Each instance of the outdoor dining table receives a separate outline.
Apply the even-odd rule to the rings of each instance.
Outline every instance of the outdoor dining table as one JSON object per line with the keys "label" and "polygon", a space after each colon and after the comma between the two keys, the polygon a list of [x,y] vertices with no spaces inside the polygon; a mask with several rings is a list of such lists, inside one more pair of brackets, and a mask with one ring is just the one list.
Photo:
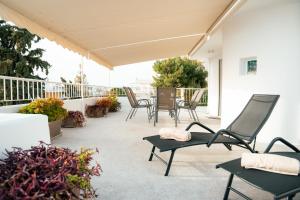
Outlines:
{"label": "outdoor dining table", "polygon": [[[150,95],[150,100],[152,105],[151,112],[151,118],[154,117],[156,113],[155,114],[155,109],[157,101],[157,96],[155,95]],[[175,117],[175,113],[174,110],[169,110],[169,115],[173,118]],[[179,100],[182,98],[177,96],[176,99],[176,103],[177,105],[177,100]],[[158,118],[156,118],[157,121],[155,122],[158,122]]]}

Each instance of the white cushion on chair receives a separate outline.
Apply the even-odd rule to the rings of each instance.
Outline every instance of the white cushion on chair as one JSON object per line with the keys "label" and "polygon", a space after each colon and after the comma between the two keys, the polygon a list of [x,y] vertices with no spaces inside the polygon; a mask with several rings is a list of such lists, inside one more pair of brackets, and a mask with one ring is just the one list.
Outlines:
{"label": "white cushion on chair", "polygon": [[163,139],[173,139],[179,141],[189,141],[191,139],[191,135],[190,132],[183,130],[178,130],[174,128],[161,128],[159,131],[160,138]]}
{"label": "white cushion on chair", "polygon": [[299,160],[279,155],[271,154],[267,154],[247,153],[243,153],[242,156],[241,162],[241,166],[247,168],[251,168],[265,171],[283,174],[289,175],[293,175],[297,176],[300,172],[300,164]]}

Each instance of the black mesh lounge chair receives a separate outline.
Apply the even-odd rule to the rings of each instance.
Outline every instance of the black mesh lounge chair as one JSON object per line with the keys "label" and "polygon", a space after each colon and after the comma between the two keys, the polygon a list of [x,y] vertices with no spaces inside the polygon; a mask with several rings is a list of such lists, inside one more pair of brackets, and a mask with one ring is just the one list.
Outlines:
{"label": "black mesh lounge chair", "polygon": [[190,118],[194,120],[195,121],[199,121],[198,115],[197,114],[196,109],[205,91],[204,89],[199,89],[195,91],[190,101],[183,101],[185,100],[178,101],[178,107],[177,105],[178,111],[178,118],[179,120],[179,116],[181,109],[186,109],[188,111]]}
{"label": "black mesh lounge chair", "polygon": [[[160,135],[156,135],[143,138],[145,140],[149,141],[153,146],[150,156],[149,161],[151,161],[154,155],[158,158],[163,161],[155,152],[155,148],[159,148],[160,152],[172,151],[168,162],[164,161],[167,166],[165,176],[168,176],[169,172],[172,162],[175,151],[178,149],[190,146],[199,145],[207,145],[208,148],[213,144],[220,143],[224,145],[227,149],[231,150],[231,145],[236,145],[240,147],[245,148],[252,152],[255,152],[255,143],[257,135],[269,117],[280,95],[266,95],[255,94],[251,98],[243,110],[240,114],[226,129],[222,129],[217,132],[215,132],[206,126],[199,122],[193,122],[186,128],[187,132],[193,125],[197,125],[203,128],[209,132],[191,132],[192,137],[190,141],[183,142],[172,140],[160,139]],[[253,148],[249,145],[253,142]]]}
{"label": "black mesh lounge chair", "polygon": [[[228,181],[225,193],[223,199],[227,200],[229,195],[230,191],[232,191],[244,198],[249,200],[250,198],[241,192],[232,187],[232,183],[234,175],[235,175],[253,186],[268,192],[274,195],[275,200],[286,198],[291,200],[296,194],[300,192],[300,176],[292,176],[274,173],[252,169],[246,169],[241,166],[241,159],[237,159],[221,164],[217,165],[217,168],[222,168],[231,173]],[[293,158],[300,160],[300,150],[282,138],[275,138],[269,145],[265,151],[265,153],[269,153],[271,149],[275,142],[279,141],[281,142],[293,150],[295,152],[273,152],[276,154]]]}
{"label": "black mesh lounge chair", "polygon": [[127,121],[129,117],[130,119],[136,114],[137,110],[137,109],[142,108],[146,108],[147,110],[148,121],[150,122],[151,114],[151,109],[152,105],[148,99],[141,99],[137,100],[134,93],[131,88],[127,87],[123,87],[128,98],[129,102],[131,106],[131,109],[129,113],[126,118],[126,122]]}
{"label": "black mesh lounge chair", "polygon": [[161,110],[166,110],[170,113],[171,117],[174,117],[175,122],[175,126],[177,126],[177,113],[176,94],[176,88],[157,88],[156,91],[157,91],[155,108],[154,113],[154,127],[158,120],[158,111]]}

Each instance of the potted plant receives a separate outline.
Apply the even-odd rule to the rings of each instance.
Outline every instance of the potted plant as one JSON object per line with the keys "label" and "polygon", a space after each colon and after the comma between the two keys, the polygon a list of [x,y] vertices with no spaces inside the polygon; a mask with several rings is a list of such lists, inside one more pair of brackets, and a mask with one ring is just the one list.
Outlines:
{"label": "potted plant", "polygon": [[62,123],[62,127],[67,128],[83,127],[85,124],[85,119],[83,113],[79,111],[68,111],[67,115],[64,119]]}
{"label": "potted plant", "polygon": [[88,105],[87,107],[86,105],[85,113],[87,117],[95,118],[99,118],[104,116],[104,108],[100,106],[96,105]]}
{"label": "potted plant", "polygon": [[104,114],[108,114],[106,113],[108,112],[110,107],[112,104],[112,100],[108,97],[103,97],[101,98],[96,101],[96,105],[97,105],[104,108]]}
{"label": "potted plant", "polygon": [[121,108],[121,104],[122,103],[118,102],[118,99],[116,95],[113,94],[111,95],[107,98],[111,99],[111,103],[112,102],[110,107],[109,108],[109,112],[116,112],[120,110]]}
{"label": "potted plant", "polygon": [[101,170],[100,166],[97,162],[96,165],[91,167],[90,165],[94,151],[87,149],[82,149],[78,152],[65,148],[60,148],[42,143],[38,146],[34,146],[29,149],[23,150],[20,148],[14,148],[13,151],[7,151],[6,157],[0,160],[0,199],[57,199],[61,200],[82,199],[91,199],[97,196],[91,184],[91,176],[100,176]]}
{"label": "potted plant", "polygon": [[61,134],[61,128],[62,120],[66,117],[67,113],[66,109],[63,108],[63,104],[64,104],[62,100],[54,98],[48,98],[44,99],[38,99],[21,108],[19,112],[21,113],[30,114],[43,114],[48,116],[49,127],[50,133],[50,138],[52,139],[60,134]]}

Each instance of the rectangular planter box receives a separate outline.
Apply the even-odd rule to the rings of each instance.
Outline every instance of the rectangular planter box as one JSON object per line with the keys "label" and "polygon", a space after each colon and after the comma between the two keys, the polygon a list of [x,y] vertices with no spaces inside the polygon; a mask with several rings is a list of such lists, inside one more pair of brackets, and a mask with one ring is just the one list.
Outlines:
{"label": "rectangular planter box", "polygon": [[49,122],[48,125],[49,123],[50,138],[51,139],[55,138],[56,137],[61,134],[61,130],[62,120],[56,120],[58,121]]}

